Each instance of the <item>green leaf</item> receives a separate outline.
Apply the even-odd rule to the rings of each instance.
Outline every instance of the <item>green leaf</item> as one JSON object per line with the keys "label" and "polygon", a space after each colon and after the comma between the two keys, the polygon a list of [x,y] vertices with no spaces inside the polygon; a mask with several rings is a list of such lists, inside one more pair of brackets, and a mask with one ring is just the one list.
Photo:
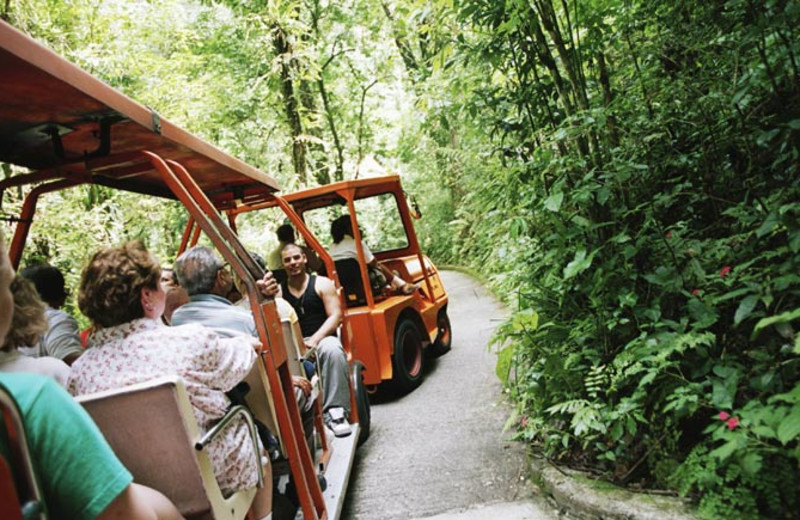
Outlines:
{"label": "green leaf", "polygon": [[718,313],[714,308],[707,305],[697,298],[692,298],[687,305],[688,311],[694,323],[694,327],[700,329],[706,328],[714,324],[718,318]]}
{"label": "green leaf", "polygon": [[759,295],[750,295],[742,300],[736,311],[734,318],[734,324],[737,325],[739,324],[749,316],[755,308],[759,300]]}
{"label": "green leaf", "polygon": [[750,476],[754,476],[758,474],[762,467],[762,457],[759,453],[755,452],[750,452],[745,455],[740,461],[741,466],[744,472]]}
{"label": "green leaf", "polygon": [[727,409],[731,408],[736,394],[738,378],[731,377],[726,379],[714,379],[712,385],[712,402],[715,407],[719,409]]}
{"label": "green leaf", "polygon": [[783,420],[779,425],[777,429],[777,436],[779,441],[785,446],[800,435],[800,405],[795,405],[792,410]]}
{"label": "green leaf", "polygon": [[755,326],[751,335],[751,340],[756,338],[759,332],[770,325],[777,323],[782,323],[791,321],[800,317],[800,308],[790,311],[785,312],[778,315],[762,318]]}
{"label": "green leaf", "polygon": [[502,381],[503,385],[507,385],[514,353],[514,345],[508,345],[497,352],[497,361],[495,371],[498,378]]}
{"label": "green leaf", "polygon": [[579,274],[589,268],[591,265],[595,252],[587,256],[587,253],[585,249],[581,249],[575,253],[575,257],[564,269],[564,280],[569,279]]}
{"label": "green leaf", "polygon": [[545,208],[553,212],[558,212],[560,209],[563,202],[564,196],[563,192],[557,192],[552,194],[545,200],[544,205]]}
{"label": "green leaf", "polygon": [[721,461],[725,461],[727,459],[736,451],[739,446],[739,442],[735,439],[729,441],[717,448],[710,452],[709,456],[716,458]]}

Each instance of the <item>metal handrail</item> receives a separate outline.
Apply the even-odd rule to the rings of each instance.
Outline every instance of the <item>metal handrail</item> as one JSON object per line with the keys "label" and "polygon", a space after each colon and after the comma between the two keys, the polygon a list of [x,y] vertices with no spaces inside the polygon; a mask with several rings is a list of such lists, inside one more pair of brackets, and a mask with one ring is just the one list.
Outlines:
{"label": "metal handrail", "polygon": [[263,467],[261,463],[260,449],[258,440],[258,436],[254,420],[250,411],[245,406],[237,405],[230,408],[228,412],[210,429],[196,442],[194,447],[198,451],[203,451],[205,447],[215,439],[233,419],[240,415],[244,417],[247,424],[252,441],[258,470],[258,487],[263,489]]}

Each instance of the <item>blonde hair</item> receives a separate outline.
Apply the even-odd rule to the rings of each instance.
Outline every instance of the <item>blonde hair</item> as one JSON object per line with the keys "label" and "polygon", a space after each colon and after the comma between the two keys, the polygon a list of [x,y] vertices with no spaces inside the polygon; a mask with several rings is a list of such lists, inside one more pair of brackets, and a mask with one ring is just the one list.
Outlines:
{"label": "blonde hair", "polygon": [[48,329],[48,323],[45,313],[46,307],[32,283],[18,275],[12,281],[9,288],[13,296],[14,306],[11,327],[0,350],[9,351],[15,348],[25,346],[33,346],[37,344],[42,336]]}

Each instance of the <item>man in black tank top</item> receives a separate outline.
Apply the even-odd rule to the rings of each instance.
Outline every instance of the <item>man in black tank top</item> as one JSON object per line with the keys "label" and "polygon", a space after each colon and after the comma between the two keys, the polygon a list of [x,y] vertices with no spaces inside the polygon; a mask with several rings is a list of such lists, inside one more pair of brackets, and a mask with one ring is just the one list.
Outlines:
{"label": "man in black tank top", "polygon": [[342,317],[342,311],[333,281],[323,276],[309,275],[306,269],[307,259],[302,249],[295,244],[288,244],[281,251],[282,262],[288,278],[282,284],[283,297],[293,306],[299,318],[299,322],[306,346],[317,349],[317,358],[322,373],[323,391],[323,417],[328,428],[338,437],[350,435],[351,431],[348,421],[350,410],[350,397],[347,358],[337,334]]}

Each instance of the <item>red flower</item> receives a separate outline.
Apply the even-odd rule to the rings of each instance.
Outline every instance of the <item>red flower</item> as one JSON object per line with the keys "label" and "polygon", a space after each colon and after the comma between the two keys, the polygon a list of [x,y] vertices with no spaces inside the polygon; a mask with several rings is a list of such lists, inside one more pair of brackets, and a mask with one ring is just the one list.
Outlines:
{"label": "red flower", "polygon": [[730,266],[724,266],[721,270],[720,272],[720,276],[724,278],[727,275],[732,271],[732,267]]}
{"label": "red flower", "polygon": [[666,236],[667,239],[671,239],[672,237],[672,233],[667,231]]}
{"label": "red flower", "polygon": [[724,411],[720,411],[718,415],[719,420],[724,421],[726,421],[730,416],[728,413]]}
{"label": "red flower", "polygon": [[738,426],[739,422],[739,418],[735,417],[731,417],[727,420],[726,425],[729,430],[733,430]]}
{"label": "red flower", "polygon": [[699,295],[700,291],[700,290],[696,288],[692,290],[692,295],[697,296]]}

